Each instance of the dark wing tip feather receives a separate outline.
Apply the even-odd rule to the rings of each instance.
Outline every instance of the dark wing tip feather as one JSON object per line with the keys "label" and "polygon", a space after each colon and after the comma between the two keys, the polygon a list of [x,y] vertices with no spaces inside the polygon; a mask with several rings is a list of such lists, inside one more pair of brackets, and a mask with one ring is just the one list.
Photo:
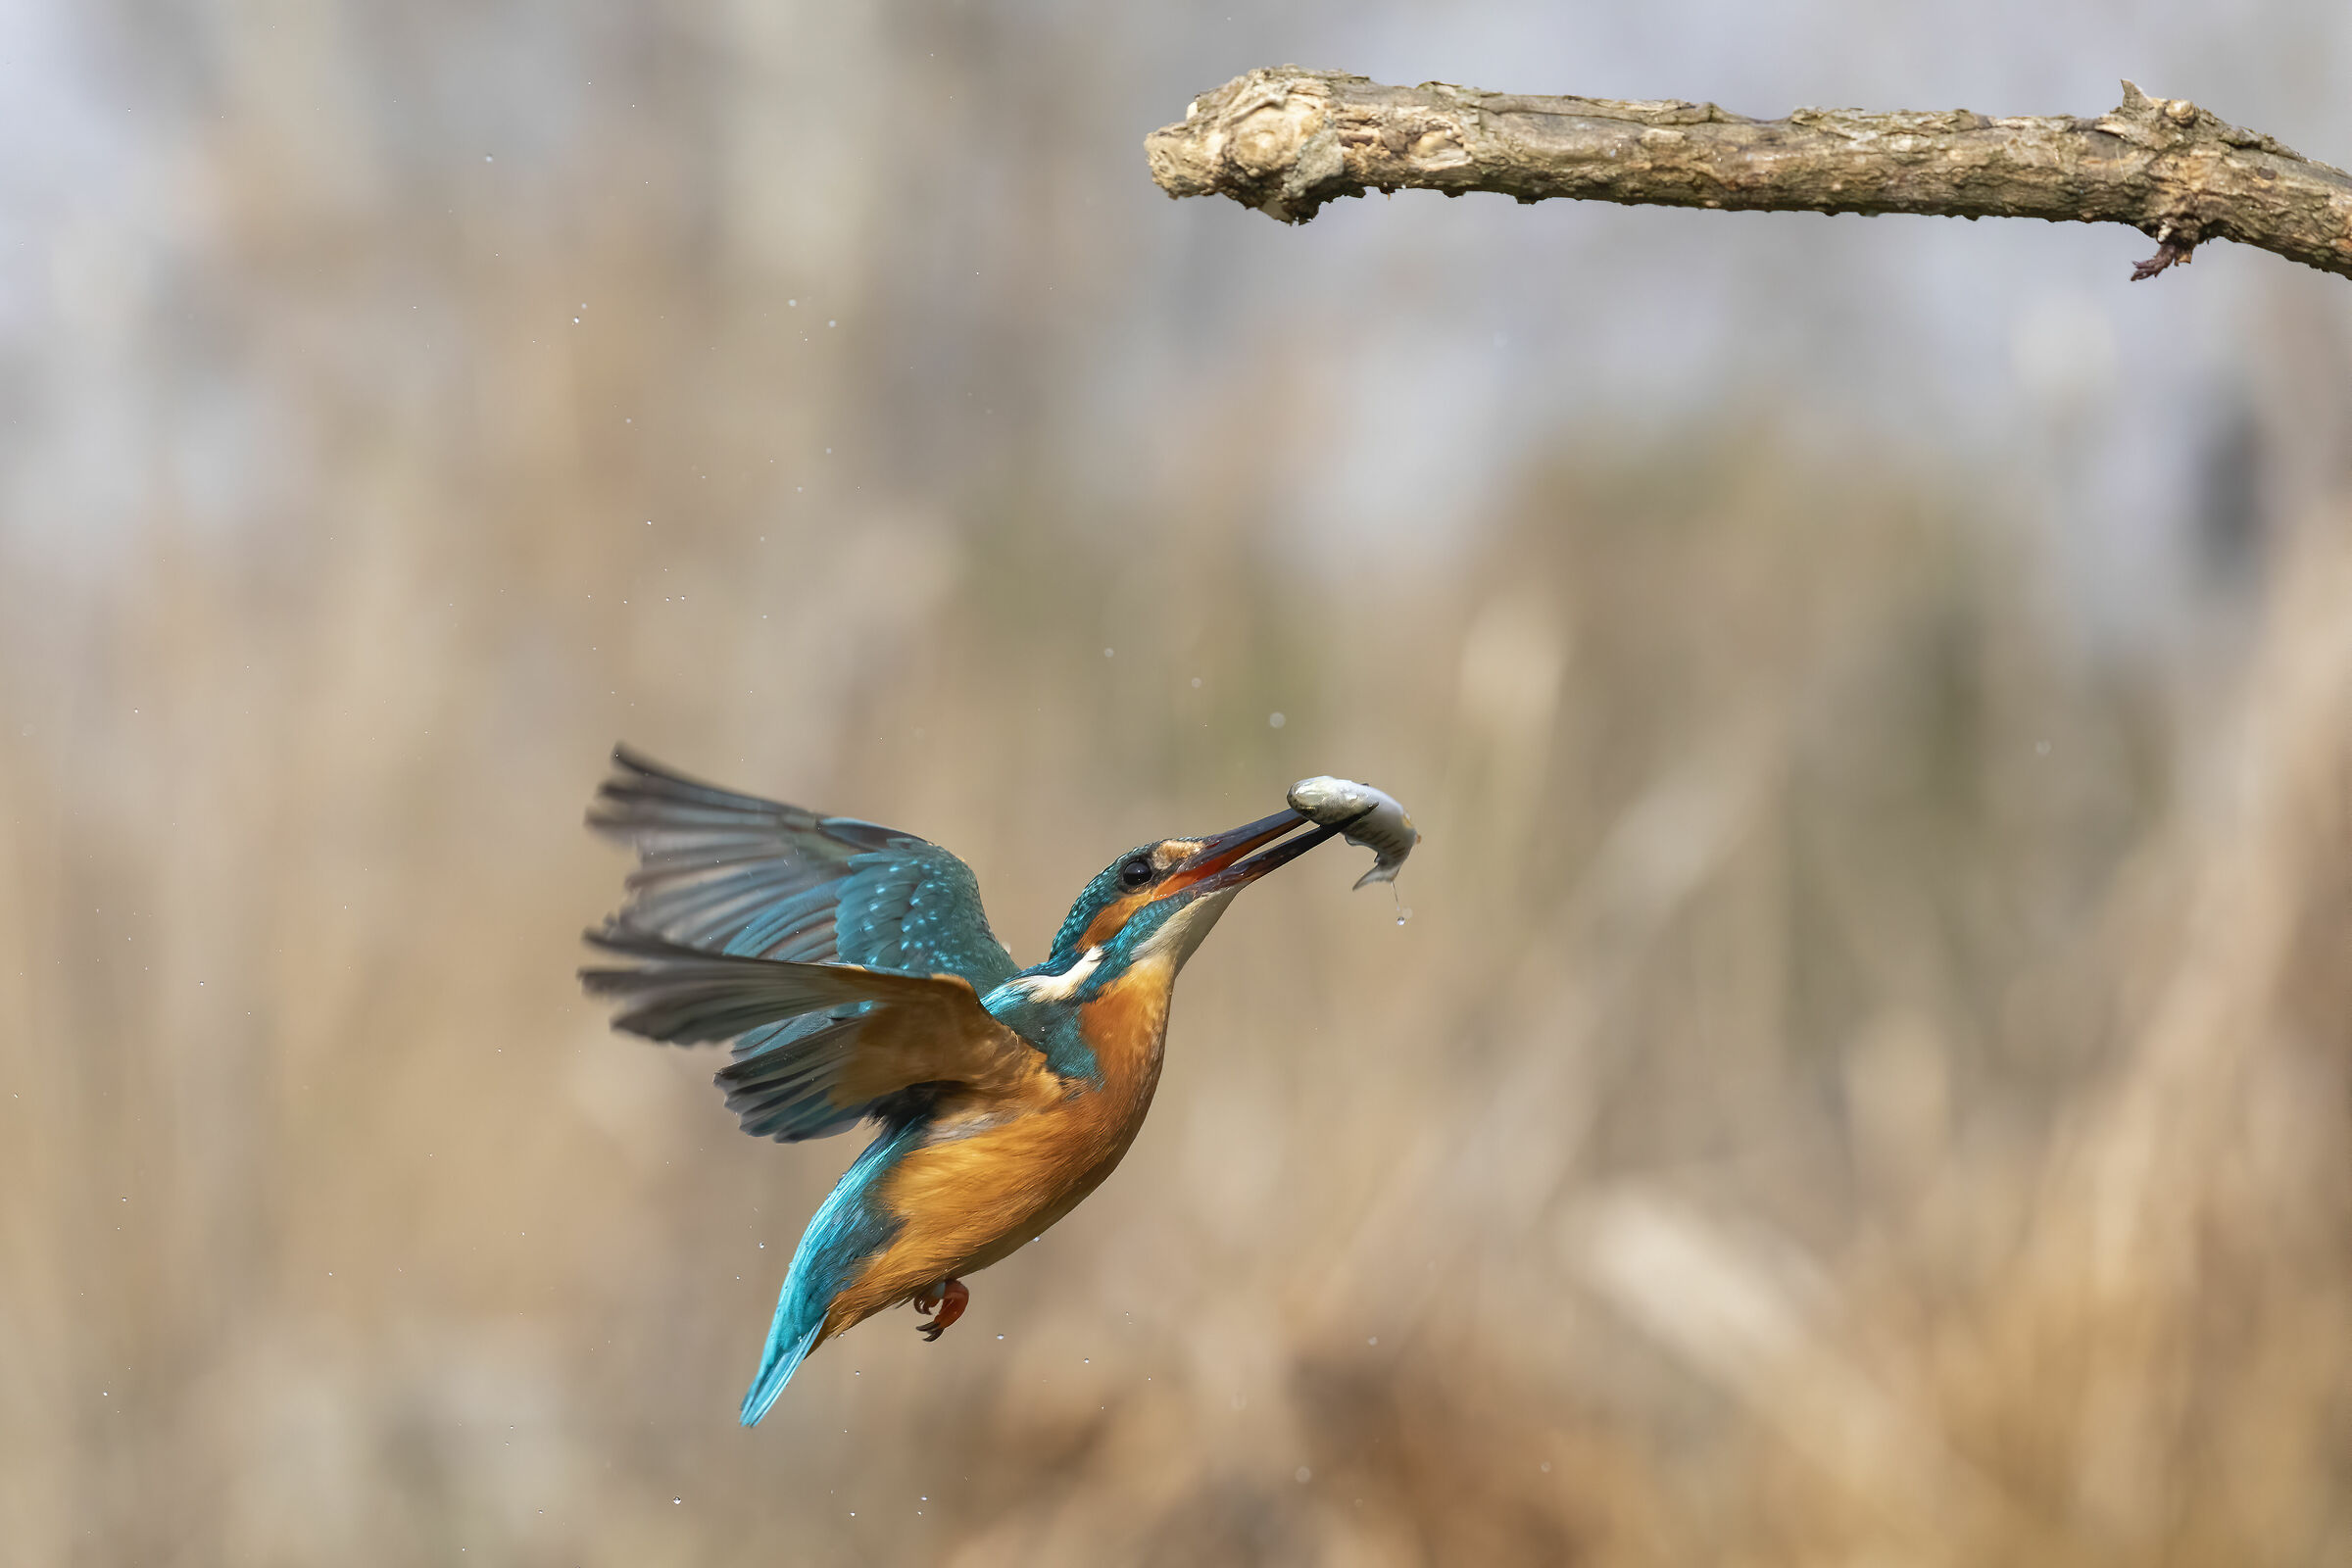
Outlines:
{"label": "dark wing tip feather", "polygon": [[[637,962],[624,965],[584,967],[578,975],[589,994],[622,999],[629,1005],[612,1021],[615,1029],[683,1045],[731,1039],[764,1025],[843,1005],[934,1001],[940,993],[931,977],[855,965],[797,962],[714,952],[679,943],[620,920],[583,933],[590,946]],[[956,983],[969,994],[968,982]]]}
{"label": "dark wing tip feather", "polygon": [[919,837],[858,818],[821,815],[804,808],[723,789],[669,769],[624,743],[613,746],[611,770],[596,789],[585,817],[592,831],[634,851],[636,863],[625,878],[626,902],[591,944],[643,961],[685,960],[694,956],[755,956],[796,962],[843,961],[915,974],[952,968],[983,991],[1017,968],[988,927],[971,869],[951,854]]}
{"label": "dark wing tip feather", "polygon": [[705,781],[681,773],[623,741],[615,743],[610,757],[614,772],[607,781],[607,786],[650,780],[664,784],[710,791],[714,793],[732,794]]}
{"label": "dark wing tip feather", "polygon": [[610,917],[601,925],[583,930],[582,939],[587,945],[605,951],[638,957],[695,959],[715,956],[710,951],[677,943],[658,933],[630,923],[623,917]]}
{"label": "dark wing tip feather", "polygon": [[637,792],[672,798],[688,798],[720,803],[739,803],[754,799],[676,770],[628,746],[625,742],[616,744],[612,755],[612,771],[600,786],[600,795]]}
{"label": "dark wing tip feather", "polygon": [[587,825],[608,836],[626,839],[641,829],[674,824],[680,812],[701,809],[732,818],[748,813],[763,817],[784,809],[778,804],[725,789],[675,771],[621,742],[613,747],[611,771],[600,783],[586,814]]}
{"label": "dark wing tip feather", "polygon": [[643,1037],[690,1045],[727,1038],[752,1024],[734,1026],[731,1020],[745,1009],[723,1005],[741,986],[724,968],[720,956],[689,947],[616,918],[582,932],[583,942],[599,951],[638,961],[626,964],[583,966],[577,973],[585,991],[594,996],[634,1000],[636,1004],[612,1017],[612,1027]]}

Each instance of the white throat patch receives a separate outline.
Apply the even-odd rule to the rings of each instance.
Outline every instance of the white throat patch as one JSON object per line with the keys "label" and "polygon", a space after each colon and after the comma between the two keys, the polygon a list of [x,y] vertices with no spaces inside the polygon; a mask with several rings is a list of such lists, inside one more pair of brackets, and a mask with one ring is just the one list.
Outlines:
{"label": "white throat patch", "polygon": [[1089,947],[1067,970],[1060,974],[1029,977],[1018,982],[1030,1000],[1046,1002],[1068,1001],[1102,962],[1104,952],[1101,946]]}
{"label": "white throat patch", "polygon": [[1172,916],[1149,937],[1139,957],[1166,960],[1178,970],[1199,947],[1239,892],[1238,888],[1199,897]]}

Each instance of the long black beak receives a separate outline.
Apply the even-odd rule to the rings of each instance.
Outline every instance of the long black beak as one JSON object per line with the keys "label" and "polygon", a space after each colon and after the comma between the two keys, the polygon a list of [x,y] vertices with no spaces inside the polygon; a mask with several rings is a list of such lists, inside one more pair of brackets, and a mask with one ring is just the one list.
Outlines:
{"label": "long black beak", "polygon": [[1299,857],[1339,833],[1338,827],[1321,827],[1282,844],[1275,842],[1310,821],[1302,814],[1287,808],[1272,815],[1205,839],[1201,853],[1163,885],[1160,897],[1179,893],[1191,895],[1236,890]]}

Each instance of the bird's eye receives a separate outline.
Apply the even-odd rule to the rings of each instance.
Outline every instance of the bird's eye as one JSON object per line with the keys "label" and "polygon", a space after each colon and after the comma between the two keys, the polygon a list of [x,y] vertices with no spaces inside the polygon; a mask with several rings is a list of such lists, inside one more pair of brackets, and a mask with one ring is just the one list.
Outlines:
{"label": "bird's eye", "polygon": [[1120,871],[1120,878],[1124,886],[1130,889],[1139,889],[1152,880],[1154,874],[1152,865],[1148,858],[1138,857],[1124,863]]}

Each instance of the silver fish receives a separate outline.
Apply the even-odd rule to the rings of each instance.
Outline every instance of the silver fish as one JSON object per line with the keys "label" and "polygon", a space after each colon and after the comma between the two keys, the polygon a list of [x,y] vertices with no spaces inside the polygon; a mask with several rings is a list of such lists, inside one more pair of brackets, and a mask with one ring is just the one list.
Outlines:
{"label": "silver fish", "polygon": [[1374,866],[1353,885],[1358,889],[1372,882],[1393,882],[1420,836],[1401,805],[1384,792],[1369,785],[1333,776],[1316,776],[1298,781],[1288,790],[1288,805],[1319,825],[1340,826],[1348,843],[1374,850],[1377,857]]}

